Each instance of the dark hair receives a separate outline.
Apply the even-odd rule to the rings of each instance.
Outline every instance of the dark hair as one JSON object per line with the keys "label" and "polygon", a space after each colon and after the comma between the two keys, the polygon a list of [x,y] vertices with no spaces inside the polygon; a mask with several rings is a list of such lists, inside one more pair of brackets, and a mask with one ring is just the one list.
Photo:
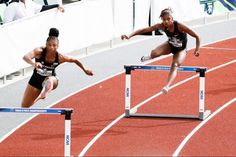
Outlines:
{"label": "dark hair", "polygon": [[48,36],[49,35],[48,39],[47,37],[47,42],[50,40],[55,40],[55,39],[59,42],[58,38],[59,34],[59,30],[56,28],[50,28]]}
{"label": "dark hair", "polygon": [[50,28],[49,33],[48,35],[51,36],[58,37],[59,35],[59,30],[56,28]]}
{"label": "dark hair", "polygon": [[168,15],[172,16],[173,11],[172,10],[169,6],[168,8],[163,9],[160,14],[160,18],[166,15]]}

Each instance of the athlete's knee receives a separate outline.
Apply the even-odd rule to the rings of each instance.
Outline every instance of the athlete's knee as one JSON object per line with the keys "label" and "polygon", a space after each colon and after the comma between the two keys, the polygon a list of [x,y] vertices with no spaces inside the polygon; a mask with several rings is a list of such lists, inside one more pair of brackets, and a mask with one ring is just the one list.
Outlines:
{"label": "athlete's knee", "polygon": [[172,62],[172,67],[175,68],[181,67],[180,66],[180,64],[175,62],[173,64]]}
{"label": "athlete's knee", "polygon": [[56,89],[58,85],[58,80],[57,80],[53,82],[53,89],[52,90]]}
{"label": "athlete's knee", "polygon": [[21,104],[21,107],[24,108],[28,108],[32,106],[33,104],[33,102],[27,102],[23,101]]}
{"label": "athlete's knee", "polygon": [[29,108],[31,105],[22,104],[21,107],[24,108]]}
{"label": "athlete's knee", "polygon": [[53,89],[57,88],[58,84],[58,78],[54,76],[50,76],[49,78],[51,82],[52,80],[53,86],[53,88],[51,89]]}
{"label": "athlete's knee", "polygon": [[152,59],[160,56],[160,53],[157,52],[159,51],[153,50],[151,51],[151,55],[150,55]]}

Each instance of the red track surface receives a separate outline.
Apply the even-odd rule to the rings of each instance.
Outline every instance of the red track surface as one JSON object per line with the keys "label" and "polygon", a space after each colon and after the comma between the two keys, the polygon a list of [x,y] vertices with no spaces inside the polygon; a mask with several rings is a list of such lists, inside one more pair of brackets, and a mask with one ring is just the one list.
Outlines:
{"label": "red track surface", "polygon": [[[147,118],[123,118],[98,139],[85,155],[88,156],[154,156],[171,156],[182,141],[201,121],[191,120]],[[82,91],[70,97],[53,107],[70,107],[75,109],[72,115],[72,147],[71,154],[77,156],[83,149],[98,133],[115,119],[124,113],[124,88],[125,84],[124,73]],[[0,156],[63,156],[64,148],[64,116],[39,115],[15,132],[0,144]],[[193,136],[180,153],[180,155],[187,156],[224,156],[230,155],[236,157],[236,117],[234,113],[236,102],[218,114],[207,123]],[[150,101],[138,110],[147,113],[169,113],[198,114],[198,77],[194,79],[174,88],[166,95],[162,95]],[[213,112],[227,102],[235,97],[236,89],[236,63],[234,63],[206,74],[206,104],[205,108],[209,109]],[[137,104],[160,91],[167,77],[168,72],[146,72],[136,71],[132,73],[132,104]],[[201,49],[201,54],[199,58],[195,57],[190,50],[184,65],[192,66],[204,66],[210,69],[225,63],[236,59],[236,51],[230,50],[208,49]],[[206,46],[217,48],[236,48],[236,38],[212,44]],[[179,72],[175,82],[176,83],[197,74]],[[171,57],[151,64],[165,65],[169,65],[171,61]]]}

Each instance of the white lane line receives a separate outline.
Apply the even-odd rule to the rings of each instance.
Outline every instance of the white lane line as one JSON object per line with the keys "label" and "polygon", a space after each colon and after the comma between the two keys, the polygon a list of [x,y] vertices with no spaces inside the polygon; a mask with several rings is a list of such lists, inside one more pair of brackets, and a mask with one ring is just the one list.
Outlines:
{"label": "white lane line", "polygon": [[[115,77],[125,72],[123,71],[125,70],[122,71],[115,74],[105,78],[99,81],[84,87],[84,88],[81,89],[71,93],[68,95],[64,97],[63,97],[57,101],[56,101],[50,105],[45,108],[50,108],[62,101],[70,97],[75,94],[80,92],[86,89],[96,85],[100,83]],[[38,115],[39,114],[35,114],[33,115],[18,125],[0,138],[0,143],[2,142],[8,137],[12,134],[18,129],[23,126],[23,125],[27,123]],[[154,62],[168,57],[171,55],[165,55],[167,56],[163,56],[152,60],[152,62]],[[146,63],[148,63],[147,61]]]}
{"label": "white lane line", "polygon": [[227,48],[213,47],[209,47],[205,46],[200,48],[201,49],[207,49],[220,50],[234,51],[236,51],[236,48]]}
{"label": "white lane line", "polygon": [[[81,157],[85,155],[85,154],[88,150],[96,141],[98,139],[108,130],[126,115],[124,114],[123,114],[117,118],[113,121],[100,132],[87,144],[78,156],[79,157]],[[132,113],[132,110],[136,110],[139,106],[140,107],[149,101],[162,94],[161,93],[161,92],[158,93],[145,100],[139,104],[138,104],[131,109],[131,111]],[[186,82],[199,76],[200,75],[195,75],[191,77],[179,82],[174,85],[170,87],[170,89],[174,88]],[[207,71],[206,73],[223,67],[231,64],[236,63],[236,60],[232,60],[232,61],[226,63],[213,68],[208,70]]]}
{"label": "white lane line", "polygon": [[[95,82],[95,83],[85,87],[72,93],[71,93],[68,95],[64,97],[63,97],[57,101],[50,105],[44,108],[50,108],[62,101],[73,95],[86,89],[96,85],[111,78],[112,78],[121,74],[125,72],[123,71],[121,72],[120,72],[114,75],[108,77],[97,82]],[[11,130],[6,134],[0,138],[0,144],[3,141],[9,136],[22,126],[37,116],[39,114],[36,114],[32,115],[32,116],[28,118],[24,121]]]}
{"label": "white lane line", "polygon": [[21,123],[13,129],[6,134],[0,138],[0,143],[4,141],[7,137],[14,133],[15,131],[28,122],[38,115],[39,114],[34,114],[34,115],[28,118],[27,117],[27,121],[26,119],[25,121]]}
{"label": "white lane line", "polygon": [[[123,73],[125,71],[120,71],[122,72],[118,72],[118,73],[104,79],[94,83],[95,84],[92,84],[81,89],[71,93],[72,94],[66,95],[68,96],[63,97],[57,101],[53,103],[49,106],[45,107],[48,108],[53,107],[55,105],[60,102],[77,93],[86,89],[102,82],[119,75]],[[3,141],[15,131],[28,122],[32,119],[37,116],[37,114],[30,117],[23,122],[21,123],[6,134],[1,137],[0,140],[0,144]],[[231,36],[233,37],[230,37],[218,40],[211,42],[206,43],[201,46],[203,46],[208,45],[219,42],[222,42],[226,40],[233,39],[235,38],[235,36]],[[142,64],[147,64],[166,58],[171,56],[173,55],[165,55],[167,56],[162,56],[144,63]],[[97,53],[93,53],[89,55],[86,56],[89,57],[87,56],[92,56],[92,54],[96,54]],[[130,45],[126,43],[126,47],[128,45]],[[189,50],[193,49],[194,48],[190,48]],[[119,46],[117,47],[121,47],[123,46]],[[83,57],[81,58],[85,58],[87,57]],[[155,96],[161,95],[159,94]],[[2,86],[0,87],[1,89],[2,87]],[[170,90],[172,88],[171,86]],[[66,64],[68,63],[63,63]],[[146,40],[145,38],[144,40]],[[28,75],[27,76],[28,78]]]}
{"label": "white lane line", "polygon": [[185,145],[194,134],[204,125],[211,119],[224,109],[236,101],[236,97],[234,98],[222,106],[208,117],[197,126],[188,134],[178,147],[172,156],[173,157],[177,157]]}
{"label": "white lane line", "polygon": [[123,114],[117,118],[113,121],[100,132],[85,146],[87,147],[84,147],[84,148],[78,156],[80,156],[78,157],[84,156],[84,155],[87,151],[97,140],[99,138],[109,129],[116,123],[122,119],[123,117],[124,119],[125,114]]}
{"label": "white lane line", "polygon": [[[122,71],[118,73],[108,77],[95,83],[85,87],[70,94],[64,97],[63,97],[49,106],[45,107],[48,108],[53,107],[53,106],[62,101],[75,94],[88,88],[98,84],[109,79],[119,75],[125,72],[123,71]],[[15,132],[15,131],[28,122],[38,115],[39,114],[37,114],[30,117],[23,122],[18,125],[6,134],[0,138],[0,144],[3,141],[9,136]],[[219,40],[212,42],[207,43],[203,45],[202,46],[211,44],[227,40],[228,39],[234,39],[235,37],[233,36],[231,37]],[[168,56],[163,56],[163,58],[161,57],[150,61],[150,63],[159,60],[169,57],[171,55],[166,55]],[[150,97],[149,101],[154,98],[160,95],[162,93],[157,93],[155,96],[151,97]],[[140,103],[140,106],[142,106],[142,104],[146,104],[144,103],[148,101],[142,101],[144,102]],[[169,88],[171,89],[177,86],[177,84]],[[149,64],[147,63],[149,62],[145,63],[145,64]],[[188,79],[193,79],[191,78],[190,78]],[[136,105],[135,108],[137,108]],[[230,62],[229,64],[231,64]],[[209,70],[208,72],[210,72]]]}
{"label": "white lane line", "polygon": [[[160,92],[156,94],[145,100],[134,107],[133,108],[132,110],[137,110],[137,108],[141,107],[143,105],[153,99],[162,94],[162,92]],[[168,89],[170,89],[174,88],[186,82],[195,78],[199,76],[199,74],[197,74],[193,76],[188,78],[173,85]],[[213,68],[206,71],[206,73],[208,73],[215,70],[231,64],[236,63],[236,60],[232,60],[232,61],[226,63]]]}

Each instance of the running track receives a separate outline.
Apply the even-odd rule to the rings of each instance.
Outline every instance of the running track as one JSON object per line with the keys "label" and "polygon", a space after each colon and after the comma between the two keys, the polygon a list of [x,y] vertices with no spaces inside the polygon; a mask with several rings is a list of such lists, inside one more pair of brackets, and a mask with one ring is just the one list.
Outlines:
{"label": "running track", "polygon": [[[188,140],[179,151],[179,156],[236,156],[236,117],[235,113],[236,107],[236,83],[235,79],[236,73],[236,38],[227,40],[204,46],[201,50],[200,58],[194,57],[192,50],[188,54],[184,65],[191,66],[205,66],[210,70],[206,75],[206,104],[205,108],[210,110],[214,113],[229,101],[230,103],[197,130],[192,132],[195,128],[204,123],[203,121],[176,119],[140,118],[123,118],[124,108],[124,86],[125,80],[124,73],[120,74],[77,93],[55,105],[56,108],[65,107],[75,108],[72,117],[72,143],[71,154],[75,156],[79,155],[89,142],[102,130],[119,117],[120,119],[89,147],[88,151],[83,152],[85,156],[172,156],[183,140]],[[64,116],[39,115],[17,130],[0,144],[0,156],[63,156],[64,148]],[[197,114],[198,110],[198,76],[170,90],[167,95],[161,95],[151,100],[137,110],[149,113],[172,113]],[[136,71],[132,73],[132,102],[133,106],[138,104],[159,92],[164,84],[167,77],[168,72],[146,72]],[[187,73],[179,72],[174,84],[196,75],[195,73]],[[166,58],[152,63],[152,64],[169,65],[172,57]],[[230,63],[217,69],[212,69],[227,63]],[[189,140],[185,139],[190,136]]]}

